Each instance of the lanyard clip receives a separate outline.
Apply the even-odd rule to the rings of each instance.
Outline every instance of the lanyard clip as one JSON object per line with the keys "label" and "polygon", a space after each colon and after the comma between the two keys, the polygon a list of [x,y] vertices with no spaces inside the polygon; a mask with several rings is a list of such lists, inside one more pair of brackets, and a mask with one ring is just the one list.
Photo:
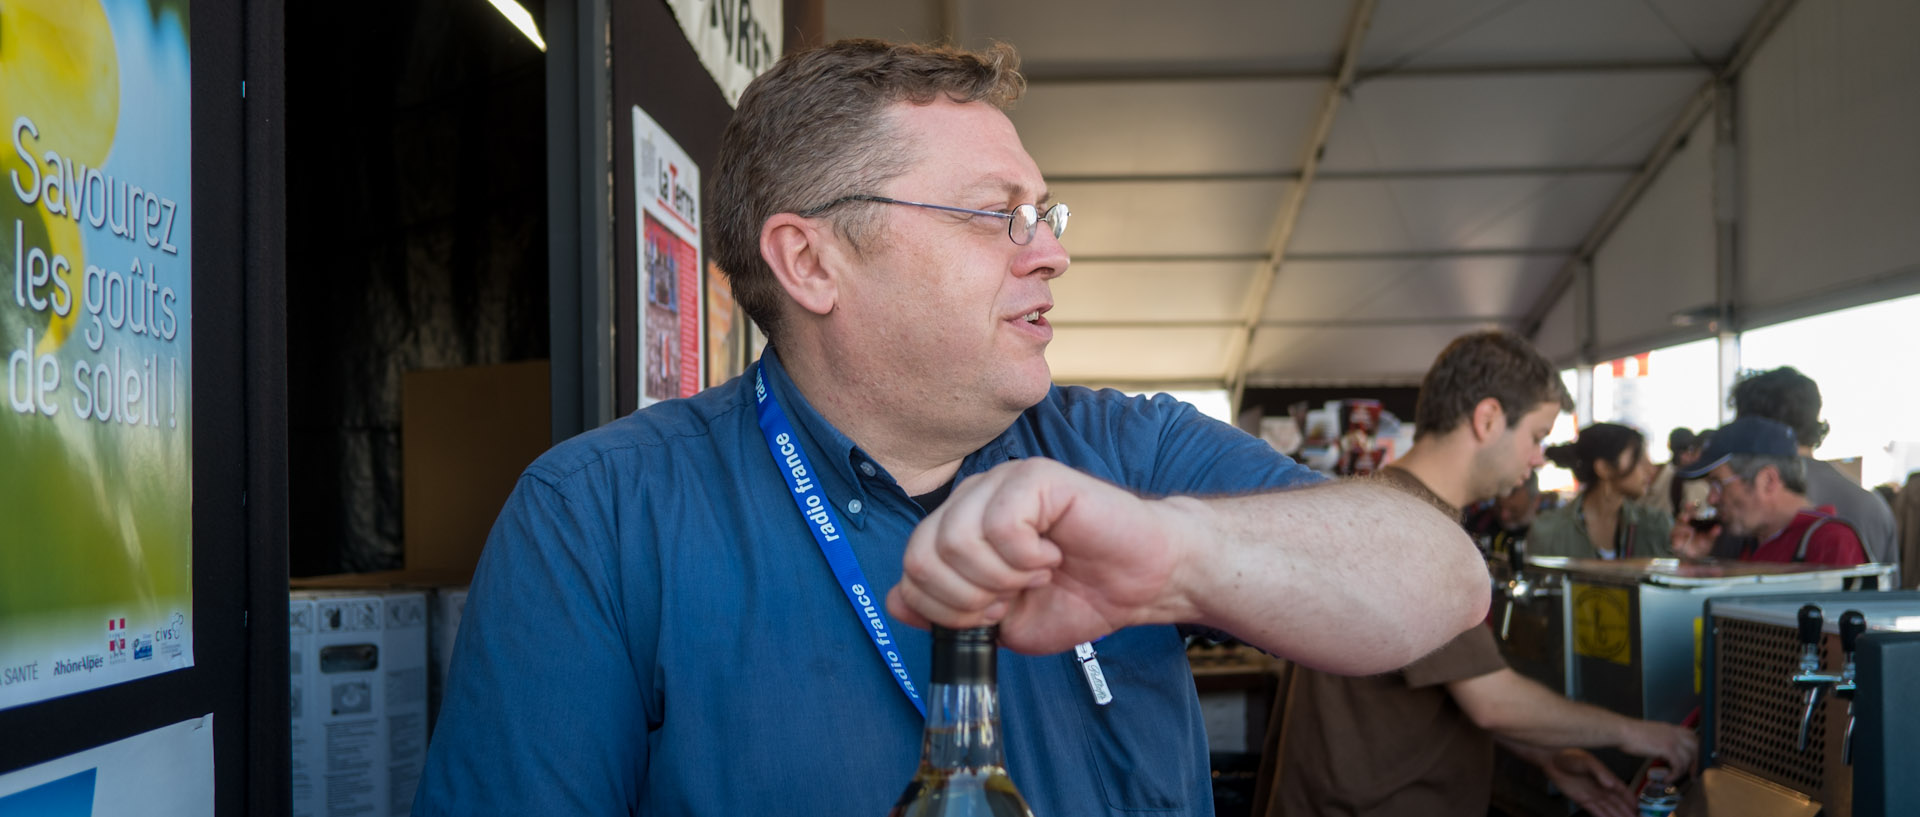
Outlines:
{"label": "lanyard clip", "polygon": [[1091,642],[1081,642],[1074,647],[1075,656],[1085,677],[1095,703],[1102,706],[1109,704],[1113,698]]}

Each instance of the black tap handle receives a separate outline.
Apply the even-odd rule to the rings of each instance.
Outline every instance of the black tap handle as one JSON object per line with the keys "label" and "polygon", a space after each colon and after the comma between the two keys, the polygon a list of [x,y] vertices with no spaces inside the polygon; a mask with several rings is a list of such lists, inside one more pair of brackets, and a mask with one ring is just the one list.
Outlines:
{"label": "black tap handle", "polygon": [[1799,635],[1800,643],[1804,646],[1817,645],[1821,637],[1824,621],[1822,610],[1817,604],[1807,604],[1800,608],[1798,615]]}
{"label": "black tap handle", "polygon": [[1856,610],[1849,610],[1844,612],[1839,622],[1838,628],[1843,652],[1850,656],[1854,653],[1859,636],[1867,630],[1867,623],[1864,614]]}
{"label": "black tap handle", "polygon": [[1524,538],[1514,538],[1508,542],[1508,553],[1510,570],[1512,575],[1517,577],[1525,568],[1526,559]]}

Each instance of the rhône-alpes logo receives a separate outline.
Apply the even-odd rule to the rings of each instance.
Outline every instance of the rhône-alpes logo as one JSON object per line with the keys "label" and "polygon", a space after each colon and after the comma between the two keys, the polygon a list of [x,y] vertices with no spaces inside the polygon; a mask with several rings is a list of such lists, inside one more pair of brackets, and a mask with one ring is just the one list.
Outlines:
{"label": "rh\u00f4ne-alpes logo", "polygon": [[121,617],[107,619],[107,649],[109,661],[116,663],[126,660],[129,656],[126,619]]}

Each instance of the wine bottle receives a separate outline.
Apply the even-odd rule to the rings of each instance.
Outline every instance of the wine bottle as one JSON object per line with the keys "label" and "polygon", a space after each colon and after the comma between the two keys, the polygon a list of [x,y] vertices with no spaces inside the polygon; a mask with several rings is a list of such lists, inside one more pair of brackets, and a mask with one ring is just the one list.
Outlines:
{"label": "wine bottle", "polygon": [[917,772],[889,814],[893,817],[1034,817],[1006,772],[999,718],[996,682],[996,628],[952,629],[933,627],[933,644],[930,683],[925,700],[927,712],[921,759]]}

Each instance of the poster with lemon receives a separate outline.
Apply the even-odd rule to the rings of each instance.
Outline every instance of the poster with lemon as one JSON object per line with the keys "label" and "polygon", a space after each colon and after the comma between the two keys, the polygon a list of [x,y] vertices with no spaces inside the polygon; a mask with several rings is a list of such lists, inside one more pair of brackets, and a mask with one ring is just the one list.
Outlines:
{"label": "poster with lemon", "polygon": [[0,347],[0,624],[0,710],[192,666],[191,249],[189,0],[0,0]]}

